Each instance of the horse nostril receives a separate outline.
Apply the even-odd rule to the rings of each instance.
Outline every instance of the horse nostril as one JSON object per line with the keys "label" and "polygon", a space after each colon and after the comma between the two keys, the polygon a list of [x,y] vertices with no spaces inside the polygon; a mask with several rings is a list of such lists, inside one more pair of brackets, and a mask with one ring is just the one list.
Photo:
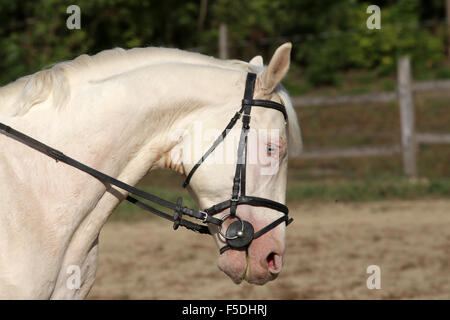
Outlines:
{"label": "horse nostril", "polygon": [[271,252],[267,257],[267,260],[266,258],[269,267],[273,267],[275,264],[275,253]]}
{"label": "horse nostril", "polygon": [[271,252],[267,257],[266,259],[269,272],[273,274],[278,274],[281,270],[282,265],[281,262],[281,257],[277,254],[273,252]]}

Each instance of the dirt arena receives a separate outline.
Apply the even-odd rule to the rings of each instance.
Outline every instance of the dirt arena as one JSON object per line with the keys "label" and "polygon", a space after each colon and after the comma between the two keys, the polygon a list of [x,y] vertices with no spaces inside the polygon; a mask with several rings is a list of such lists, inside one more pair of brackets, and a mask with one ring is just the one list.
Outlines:
{"label": "dirt arena", "polygon": [[[175,233],[167,221],[154,218],[134,223],[110,222],[106,225],[100,237],[100,256],[96,282],[88,298],[93,299],[450,299],[450,200],[418,200],[366,203],[308,203],[291,205],[291,213],[295,220],[287,230],[287,250],[282,273],[276,280],[264,286],[254,286],[246,283],[236,285],[216,267],[217,250],[213,241],[207,236],[195,234],[182,228]],[[366,286],[367,275],[366,268],[370,265],[378,265],[381,269],[381,290],[369,290]]]}

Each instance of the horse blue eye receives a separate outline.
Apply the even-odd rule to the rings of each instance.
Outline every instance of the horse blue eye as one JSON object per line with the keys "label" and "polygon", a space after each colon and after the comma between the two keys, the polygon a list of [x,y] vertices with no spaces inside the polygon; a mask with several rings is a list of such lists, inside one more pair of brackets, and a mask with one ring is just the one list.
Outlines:
{"label": "horse blue eye", "polygon": [[277,151],[276,147],[272,146],[268,145],[270,146],[267,146],[267,152],[271,154],[272,154]]}

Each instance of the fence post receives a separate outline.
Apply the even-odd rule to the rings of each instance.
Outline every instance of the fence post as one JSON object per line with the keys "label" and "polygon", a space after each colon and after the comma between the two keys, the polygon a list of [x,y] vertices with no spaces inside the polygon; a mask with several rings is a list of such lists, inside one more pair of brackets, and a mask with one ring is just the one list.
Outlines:
{"label": "fence post", "polygon": [[228,57],[228,33],[227,24],[223,23],[221,23],[219,29],[219,57],[222,59],[227,59]]}
{"label": "fence post", "polygon": [[446,18],[447,26],[446,24],[447,38],[447,57],[449,62],[450,60],[450,0],[446,0]]}
{"label": "fence post", "polygon": [[404,172],[406,176],[412,177],[417,175],[416,156],[415,125],[415,120],[411,79],[411,70],[409,57],[402,57],[398,60],[397,81],[397,86],[400,112],[401,126],[402,148]]}

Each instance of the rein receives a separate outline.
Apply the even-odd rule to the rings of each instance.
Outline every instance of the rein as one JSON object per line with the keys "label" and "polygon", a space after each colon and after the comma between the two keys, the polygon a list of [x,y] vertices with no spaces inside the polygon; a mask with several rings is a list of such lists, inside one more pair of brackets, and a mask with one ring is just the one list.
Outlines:
{"label": "rein", "polygon": [[67,156],[61,152],[48,146],[0,122],[0,132],[52,158],[57,162],[61,162],[78,169],[96,178],[101,181],[118,187],[132,194],[140,197],[164,207],[175,211],[174,217],[146,204],[128,195],[127,200],[143,209],[151,212],[161,217],[174,222],[174,229],[177,229],[180,225],[197,232],[205,234],[210,234],[208,227],[204,225],[200,225],[181,218],[180,213],[193,217],[207,223],[220,225],[222,220],[207,216],[204,212],[191,209],[182,206],[182,198],[179,198],[176,204],[143,191],[103,173],[72,158]]}

